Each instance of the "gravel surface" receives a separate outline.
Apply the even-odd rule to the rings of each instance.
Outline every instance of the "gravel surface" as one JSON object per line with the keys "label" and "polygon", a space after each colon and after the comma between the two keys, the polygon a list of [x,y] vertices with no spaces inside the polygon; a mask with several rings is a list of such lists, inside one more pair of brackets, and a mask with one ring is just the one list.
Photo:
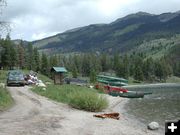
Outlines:
{"label": "gravel surface", "polygon": [[109,112],[113,112],[116,106],[122,106],[117,110],[120,114],[120,120],[108,119],[101,119],[92,116],[98,113],[87,112],[74,109],[65,104],[55,102],[44,97],[38,95],[29,90],[29,87],[25,86],[26,87],[9,87],[8,89],[12,96],[15,101],[15,105],[10,109],[4,112],[0,112],[0,135],[146,135],[155,135],[159,134],[158,132],[150,131],[145,127],[143,127],[136,122],[129,118],[124,114],[123,109],[121,109],[127,100],[122,98],[117,97],[113,97],[107,96],[108,100],[110,101],[110,105],[108,109],[100,113]]}

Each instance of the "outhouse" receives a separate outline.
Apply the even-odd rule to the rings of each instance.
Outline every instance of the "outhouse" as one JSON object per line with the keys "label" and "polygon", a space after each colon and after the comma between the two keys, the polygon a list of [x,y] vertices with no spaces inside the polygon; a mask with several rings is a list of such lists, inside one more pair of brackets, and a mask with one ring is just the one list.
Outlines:
{"label": "outhouse", "polygon": [[54,84],[63,84],[64,80],[65,73],[67,73],[67,71],[65,67],[52,67],[51,70],[52,76],[54,80]]}

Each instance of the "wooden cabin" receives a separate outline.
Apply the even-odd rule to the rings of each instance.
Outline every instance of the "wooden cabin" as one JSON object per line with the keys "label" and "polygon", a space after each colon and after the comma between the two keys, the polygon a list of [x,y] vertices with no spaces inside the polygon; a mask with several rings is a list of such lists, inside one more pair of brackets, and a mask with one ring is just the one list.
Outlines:
{"label": "wooden cabin", "polygon": [[64,80],[65,73],[67,73],[67,71],[65,67],[52,67],[51,70],[52,76],[54,80],[54,84],[63,84]]}

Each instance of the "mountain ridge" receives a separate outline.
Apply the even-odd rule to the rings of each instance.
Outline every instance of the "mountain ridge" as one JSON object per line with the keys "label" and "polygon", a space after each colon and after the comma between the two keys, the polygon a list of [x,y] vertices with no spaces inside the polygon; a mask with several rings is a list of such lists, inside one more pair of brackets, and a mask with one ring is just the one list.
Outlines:
{"label": "mountain ridge", "polygon": [[96,51],[112,53],[115,52],[127,52],[138,46],[143,42],[147,40],[148,41],[163,38],[167,38],[177,35],[175,34],[180,34],[180,29],[179,25],[180,19],[180,11],[172,13],[165,13],[158,15],[151,14],[144,12],[140,12],[133,14],[128,15],[122,18],[120,18],[108,24],[93,24],[86,26],[69,30],[62,33],[56,34],[56,35],[32,42],[33,45],[39,48],[39,50],[50,50],[52,54],[56,53],[81,52],[92,52]]}

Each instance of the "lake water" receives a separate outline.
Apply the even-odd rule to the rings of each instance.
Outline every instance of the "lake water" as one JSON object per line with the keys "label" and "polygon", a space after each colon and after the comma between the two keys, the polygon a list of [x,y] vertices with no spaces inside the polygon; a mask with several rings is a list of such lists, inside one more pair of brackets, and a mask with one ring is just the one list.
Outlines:
{"label": "lake water", "polygon": [[146,125],[151,122],[154,121],[158,122],[160,124],[161,128],[164,128],[165,120],[180,120],[180,85],[175,85],[177,86],[155,86],[151,87],[147,86],[140,87],[128,88],[128,90],[137,91],[145,91],[152,92],[154,93],[150,95],[146,95],[144,98],[140,99],[130,99],[130,100],[125,107],[125,108],[130,115],[135,117]]}

